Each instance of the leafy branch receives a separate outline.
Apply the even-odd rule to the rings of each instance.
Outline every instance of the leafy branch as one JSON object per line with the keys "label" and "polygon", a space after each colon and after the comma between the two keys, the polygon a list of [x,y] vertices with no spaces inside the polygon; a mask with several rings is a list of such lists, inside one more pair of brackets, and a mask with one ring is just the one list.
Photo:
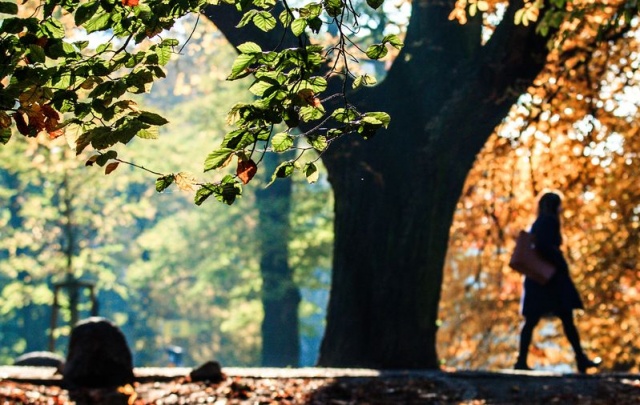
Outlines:
{"label": "leafy branch", "polygon": [[[179,44],[176,39],[162,39],[161,34],[172,27],[176,19],[190,13],[198,13],[211,2],[204,0],[148,0],[143,3],[133,0],[90,2],[44,0],[28,18],[18,17],[19,9],[16,3],[0,1],[0,13],[9,14],[0,27],[0,54],[6,62],[0,66],[0,142],[6,144],[12,136],[12,126],[23,136],[34,137],[43,132],[54,138],[64,135],[74,144],[77,155],[89,147],[99,152],[94,162],[101,163],[113,160],[106,168],[111,171],[122,161],[108,150],[117,143],[126,144],[135,137],[156,138],[158,128],[168,122],[164,117],[138,108],[126,95],[146,92],[155,81],[166,76],[163,69]],[[283,0],[284,10],[275,16],[276,0],[224,0],[243,14],[237,29],[250,24],[265,32],[280,28],[298,38],[298,47],[263,50],[256,42],[246,42],[237,47],[239,52],[227,80],[253,77],[249,90],[257,99],[251,103],[238,103],[231,108],[227,119],[237,127],[225,135],[218,148],[209,153],[204,163],[204,172],[222,168],[235,159],[236,174],[216,183],[201,183],[196,193],[196,203],[200,204],[212,194],[227,203],[233,202],[256,173],[263,156],[255,158],[255,153],[283,153],[296,148],[300,154],[288,164],[276,170],[274,178],[287,177],[299,169],[311,183],[317,179],[317,170],[311,169],[314,162],[298,163],[306,149],[297,149],[295,138],[302,138],[321,155],[333,140],[351,133],[367,138],[388,125],[390,117],[384,112],[362,113],[347,100],[347,82],[353,80],[352,88],[376,84],[370,75],[354,76],[348,65],[358,61],[347,49],[349,42],[345,21],[350,20],[357,27],[357,13],[350,3],[340,0],[308,3],[300,7],[293,7]],[[319,33],[323,26],[331,23],[338,27],[339,37],[336,44],[326,49],[322,46],[308,43],[307,32]],[[367,57],[378,60],[386,55],[388,45],[401,49],[402,44],[394,34],[364,51]],[[79,28],[89,35],[108,34],[112,39],[91,50],[87,39],[72,40]],[[159,192],[174,183],[175,175],[165,175],[128,163],[161,177]],[[329,94],[329,81],[335,76],[343,80],[342,90]],[[323,103],[338,97],[342,99],[342,106],[328,108]],[[54,16],[66,13],[74,18],[67,26]],[[383,2],[370,0],[368,5],[377,9]]]}

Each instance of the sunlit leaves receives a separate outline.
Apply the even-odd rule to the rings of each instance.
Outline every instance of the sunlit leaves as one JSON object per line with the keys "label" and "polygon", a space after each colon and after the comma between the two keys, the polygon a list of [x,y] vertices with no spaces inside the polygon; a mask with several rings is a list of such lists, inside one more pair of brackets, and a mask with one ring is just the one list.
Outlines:
{"label": "sunlit leaves", "polygon": [[402,49],[403,45],[399,38],[395,35],[391,34],[384,37],[381,43],[377,44],[370,45],[365,52],[368,57],[375,60],[380,59],[384,57],[388,54],[388,50],[386,45],[388,44],[397,49]]}
{"label": "sunlit leaves", "polygon": [[239,28],[246,26],[250,22],[254,24],[259,29],[266,32],[271,30],[275,27],[277,22],[275,18],[267,11],[251,9],[245,13],[240,21],[237,26]]}
{"label": "sunlit leaves", "polygon": [[319,180],[318,179],[319,177],[319,173],[318,169],[314,163],[310,162],[304,165],[303,172],[306,178],[309,183],[314,183]]}
{"label": "sunlit leaves", "polygon": [[359,76],[353,81],[352,88],[355,89],[362,86],[371,86],[376,85],[377,81],[375,77],[368,74],[364,74]]}
{"label": "sunlit leaves", "polygon": [[242,191],[241,185],[231,176],[227,174],[220,183],[210,183],[203,185],[198,189],[194,200],[196,205],[200,205],[208,198],[213,195],[218,201],[228,204],[228,205],[233,204],[237,197],[241,195]]}
{"label": "sunlit leaves", "polygon": [[294,144],[294,138],[286,132],[282,132],[277,134],[273,136],[272,141],[272,147],[275,152],[283,152],[289,150]]}
{"label": "sunlit leaves", "polygon": [[479,12],[486,12],[489,8],[488,2],[483,0],[469,0],[469,16],[473,17]]}
{"label": "sunlit leaves", "polygon": [[541,10],[544,6],[543,0],[536,0],[534,1],[529,1],[524,4],[523,8],[520,9],[515,13],[514,20],[516,24],[521,24],[527,27],[531,23],[537,21]]}
{"label": "sunlit leaves", "polygon": [[207,171],[219,168],[225,166],[234,152],[234,150],[229,148],[221,148],[213,151],[208,155],[205,161],[204,166],[204,171]]}
{"label": "sunlit leaves", "polygon": [[167,175],[159,177],[156,181],[155,186],[157,192],[161,192],[168,188],[174,181],[176,177],[172,174],[173,175]]}

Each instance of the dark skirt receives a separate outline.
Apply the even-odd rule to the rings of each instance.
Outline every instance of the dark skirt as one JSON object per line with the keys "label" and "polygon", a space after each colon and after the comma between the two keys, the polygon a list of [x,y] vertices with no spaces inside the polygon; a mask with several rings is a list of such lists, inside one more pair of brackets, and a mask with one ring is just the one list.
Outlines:
{"label": "dark skirt", "polygon": [[583,309],[583,304],[576,288],[567,272],[559,271],[551,278],[547,284],[541,285],[529,278],[525,278],[524,285],[524,289],[521,302],[521,312],[524,317],[541,317],[560,314],[570,312],[574,309]]}

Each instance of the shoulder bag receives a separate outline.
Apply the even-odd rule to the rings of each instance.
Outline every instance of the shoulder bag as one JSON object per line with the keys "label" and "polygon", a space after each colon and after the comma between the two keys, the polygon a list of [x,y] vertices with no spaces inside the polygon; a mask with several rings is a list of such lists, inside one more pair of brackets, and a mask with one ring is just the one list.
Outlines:
{"label": "shoulder bag", "polygon": [[541,257],[535,248],[535,236],[528,232],[521,230],[516,240],[516,245],[509,263],[509,266],[516,271],[532,279],[542,285],[546,284],[555,273],[556,269],[553,265]]}

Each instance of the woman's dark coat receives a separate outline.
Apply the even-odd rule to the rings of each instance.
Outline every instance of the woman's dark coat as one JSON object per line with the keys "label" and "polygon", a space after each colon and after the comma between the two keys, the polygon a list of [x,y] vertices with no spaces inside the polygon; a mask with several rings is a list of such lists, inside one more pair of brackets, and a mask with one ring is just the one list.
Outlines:
{"label": "woman's dark coat", "polygon": [[560,248],[562,242],[559,219],[553,216],[546,215],[538,217],[532,226],[531,231],[536,237],[536,249],[544,259],[555,265],[556,272],[546,285],[542,285],[527,277],[525,278],[521,309],[522,314],[526,317],[540,317],[550,315],[556,315],[569,312],[574,309],[582,309],[583,305],[579,295],[570,277],[567,263]]}

